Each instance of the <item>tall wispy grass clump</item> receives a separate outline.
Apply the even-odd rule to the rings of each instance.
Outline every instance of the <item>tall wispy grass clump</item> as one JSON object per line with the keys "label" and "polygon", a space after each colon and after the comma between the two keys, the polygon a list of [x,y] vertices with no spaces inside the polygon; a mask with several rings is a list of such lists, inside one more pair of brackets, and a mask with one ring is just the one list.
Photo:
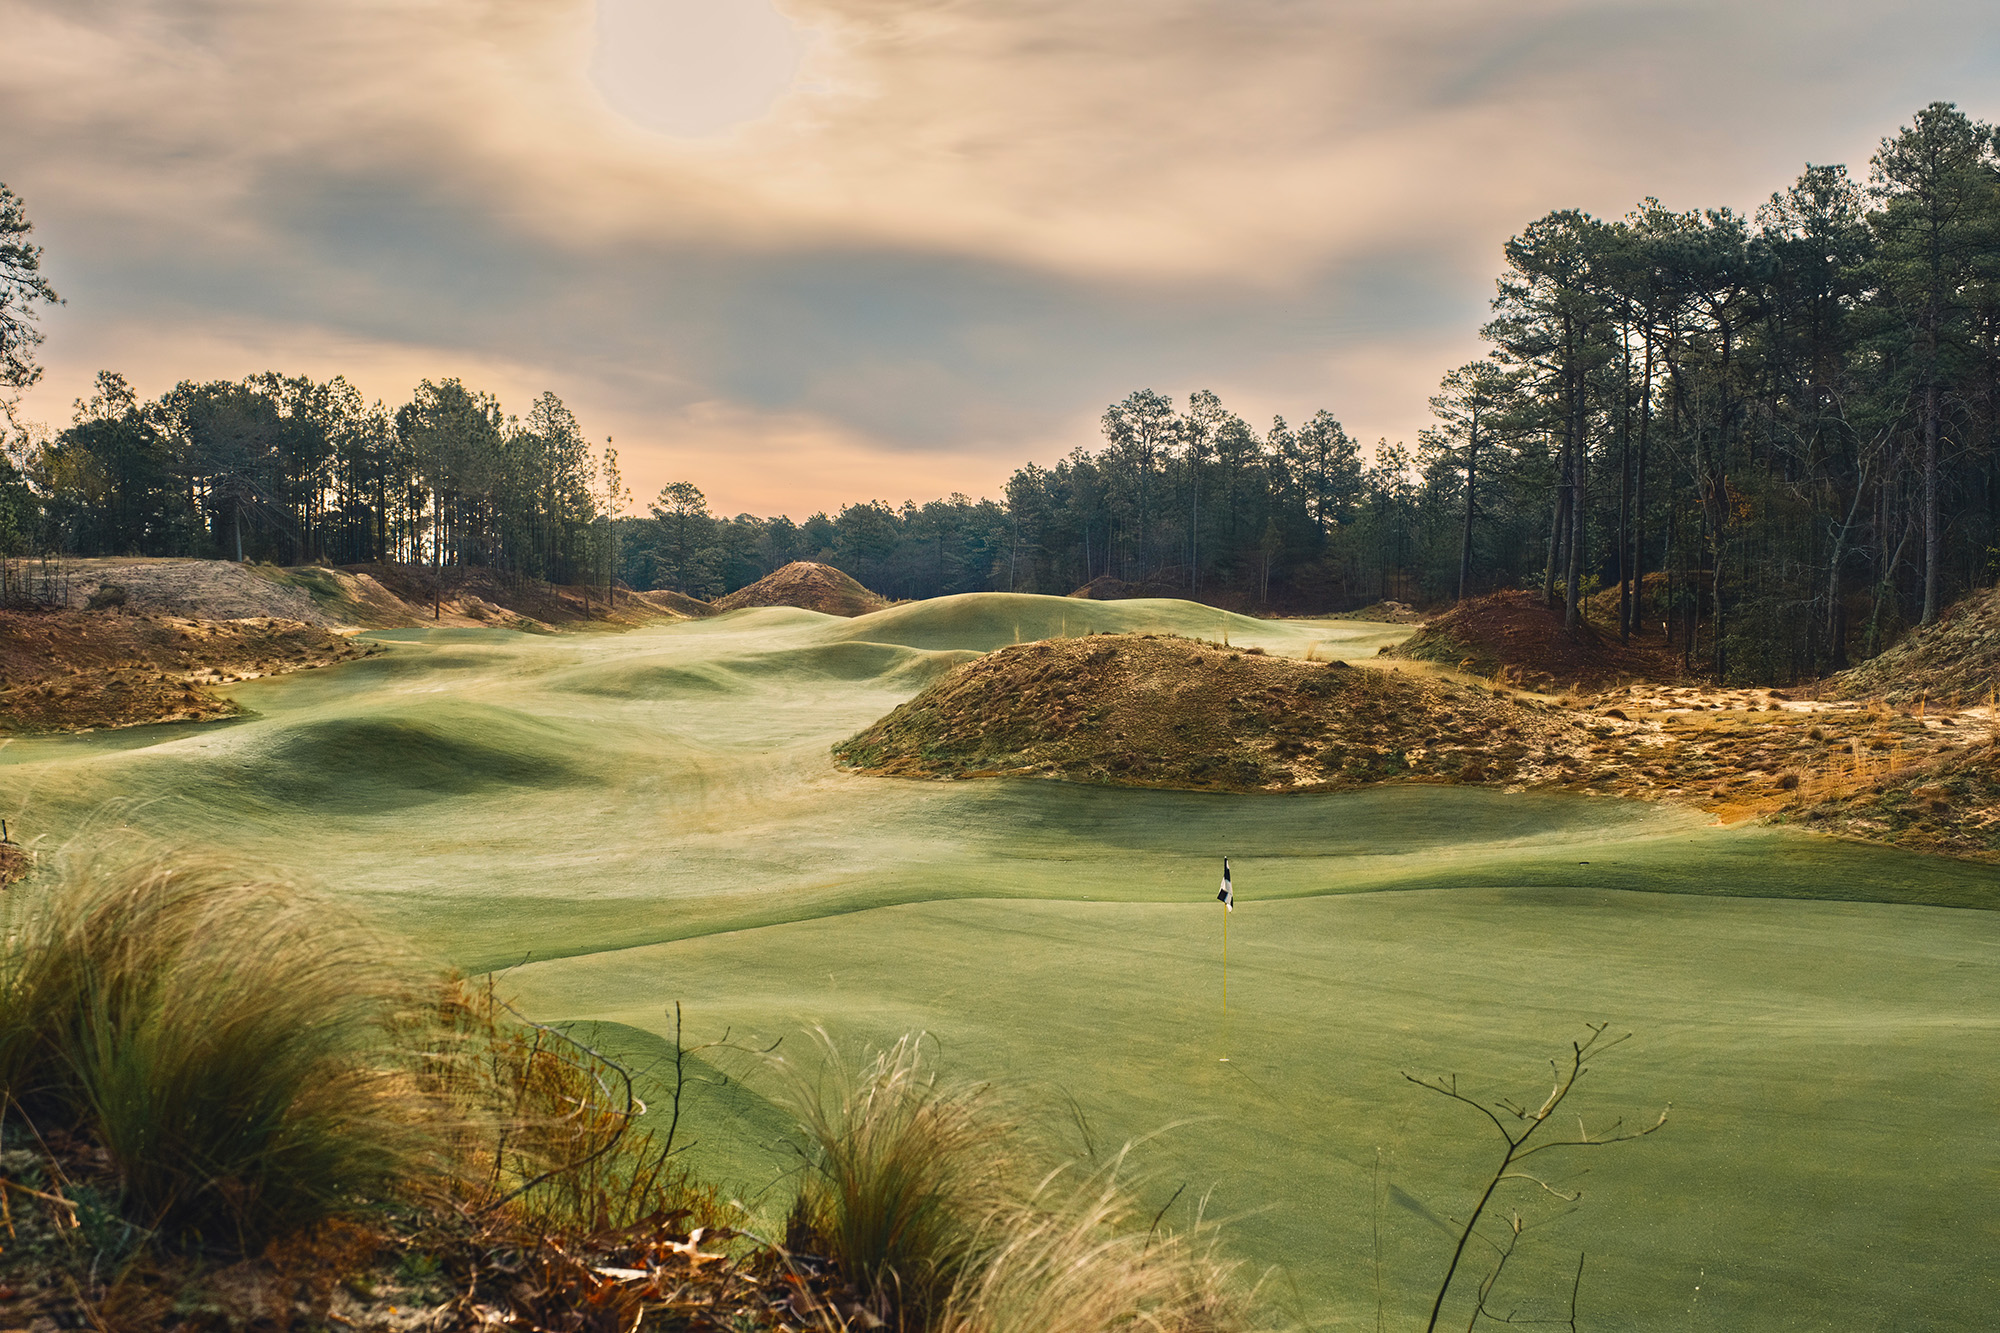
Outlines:
{"label": "tall wispy grass clump", "polygon": [[821,1031],[823,1064],[812,1082],[796,1076],[791,1098],[806,1144],[806,1161],[792,1229],[812,1236],[881,1315],[899,1311],[906,1326],[917,1327],[959,1279],[983,1220],[1004,1203],[1018,1166],[1010,1153],[1008,1126],[982,1085],[945,1086],[925,1063],[922,1034],[907,1036],[856,1069]]}
{"label": "tall wispy grass clump", "polygon": [[1065,1187],[1071,1172],[1052,1173],[1029,1198],[994,1211],[974,1243],[976,1262],[967,1266],[930,1325],[931,1333],[1037,1333],[1058,1328],[1070,1333],[1113,1333],[1141,1329],[1167,1333],[1221,1333],[1246,1327],[1245,1295],[1233,1283],[1238,1265],[1217,1255],[1214,1230],[1198,1219],[1188,1234],[1161,1231],[1146,1218],[1119,1177],[1127,1155],[1121,1152],[1110,1166]]}
{"label": "tall wispy grass clump", "polygon": [[815,1081],[794,1077],[793,1100],[806,1141],[806,1165],[793,1218],[791,1245],[816,1245],[858,1288],[876,1315],[901,1329],[942,1333],[1092,1333],[1144,1329],[1159,1333],[1223,1333],[1248,1327],[1248,1297],[1233,1283],[1234,1265],[1216,1256],[1212,1229],[1198,1222],[1187,1238],[1149,1226],[1119,1177],[1126,1155],[1081,1179],[1067,1166],[1032,1175],[1046,1154],[1022,1118],[1008,1114],[986,1085],[942,1083],[924,1059],[922,1036],[908,1036],[856,1067],[821,1033],[825,1059]]}
{"label": "tall wispy grass clump", "polygon": [[0,924],[0,1110],[39,1139],[91,1142],[109,1157],[126,1219],[180,1245],[254,1247],[374,1199],[399,1196],[426,1173],[433,1103],[401,1055],[409,1029],[410,993],[378,939],[294,885],[171,856],[125,863],[80,859],[48,890],[11,899]]}

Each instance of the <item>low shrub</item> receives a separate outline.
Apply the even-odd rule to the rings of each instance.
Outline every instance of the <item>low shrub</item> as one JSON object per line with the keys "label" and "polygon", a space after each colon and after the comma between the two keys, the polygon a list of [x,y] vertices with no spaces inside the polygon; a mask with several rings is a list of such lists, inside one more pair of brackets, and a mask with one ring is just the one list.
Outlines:
{"label": "low shrub", "polygon": [[[473,1216],[545,1233],[604,1232],[670,1216],[716,1231],[723,1211],[714,1190],[693,1183],[675,1161],[675,1126],[660,1134],[634,1128],[646,1105],[634,1073],[561,1028],[535,1023],[513,1012],[490,985],[473,986],[453,977],[443,985],[428,1027],[425,1086],[448,1112],[444,1120],[452,1182],[461,1203]],[[674,1086],[646,1087],[645,1095],[668,1101],[679,1096]]]}
{"label": "low shrub", "polygon": [[91,593],[86,600],[86,609],[91,611],[122,608],[128,604],[129,598],[127,591],[122,585],[112,582],[107,582],[102,584]]}

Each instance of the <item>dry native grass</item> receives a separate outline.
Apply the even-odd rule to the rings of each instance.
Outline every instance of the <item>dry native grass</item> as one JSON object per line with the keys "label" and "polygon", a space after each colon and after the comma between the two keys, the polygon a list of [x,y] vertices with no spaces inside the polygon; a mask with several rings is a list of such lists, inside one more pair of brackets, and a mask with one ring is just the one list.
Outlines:
{"label": "dry native grass", "polygon": [[1247,1295],[1234,1285],[1235,1268],[1213,1251],[1213,1230],[1199,1223],[1186,1238],[1148,1226],[1119,1178],[1125,1157],[1074,1185],[1069,1167],[1029,1177],[1035,1155],[1023,1125],[1004,1113],[988,1087],[942,1084],[924,1058],[922,1035],[908,1036],[857,1069],[822,1035],[823,1068],[815,1079],[795,1081],[794,1100],[807,1142],[807,1163],[788,1244],[794,1252],[817,1247],[857,1285],[866,1304],[855,1326],[890,1326],[933,1333],[1099,1333],[1142,1328],[1164,1333],[1214,1333],[1247,1327]]}
{"label": "dry native grass", "polygon": [[1237,1266],[1217,1256],[1213,1231],[1198,1223],[1191,1235],[1163,1233],[1147,1223],[1118,1177],[1125,1153],[1111,1167],[1064,1191],[1064,1175],[1050,1176],[1030,1198],[996,1211],[976,1240],[977,1261],[968,1266],[931,1326],[935,1333],[1034,1333],[1057,1328],[1083,1333],[1106,1333],[1137,1328],[1191,1333],[1244,1327],[1244,1294],[1233,1285]]}
{"label": "dry native grass", "polygon": [[193,860],[171,858],[118,865],[102,860],[78,860],[48,890],[10,898],[0,948],[0,1080],[8,1118],[42,1136],[85,1140],[103,1155],[128,1222],[182,1246],[248,1249],[354,1208],[358,1199],[393,1197],[429,1175],[431,1105],[388,1036],[405,1018],[412,996],[378,940],[294,886]]}

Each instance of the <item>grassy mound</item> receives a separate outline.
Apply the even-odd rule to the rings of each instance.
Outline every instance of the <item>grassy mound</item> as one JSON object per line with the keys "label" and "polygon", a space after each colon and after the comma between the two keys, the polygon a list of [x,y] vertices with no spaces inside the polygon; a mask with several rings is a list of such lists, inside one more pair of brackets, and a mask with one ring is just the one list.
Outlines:
{"label": "grassy mound", "polygon": [[1178,593],[1186,591],[1185,584],[1173,586],[1157,581],[1128,582],[1107,574],[1096,577],[1067,595],[1071,599],[1111,601],[1150,598],[1176,599]]}
{"label": "grassy mound", "polygon": [[1962,699],[1967,703],[1989,703],[2000,680],[2000,588],[1972,593],[1949,607],[1936,624],[1913,631],[1878,656],[1830,680],[1823,691],[1837,698],[1882,698],[1892,702],[1914,701],[1927,696],[1933,700]]}
{"label": "grassy mound", "polygon": [[963,651],[925,651],[897,645],[859,641],[838,641],[775,651],[743,653],[722,661],[621,663],[580,668],[563,674],[562,687],[576,694],[620,700],[717,699],[750,695],[762,684],[786,681],[851,682],[917,689],[977,654]]}
{"label": "grassy mound", "polygon": [[1168,636],[1097,636],[1008,647],[960,668],[835,750],[843,763],[892,776],[961,777],[1013,774],[1053,776],[1078,781],[1203,790],[1323,790],[1393,780],[1507,782],[1540,775],[1540,754],[1584,749],[1592,734],[1565,714],[1525,708],[1477,687],[1333,663],[1305,663]]}
{"label": "grassy mound", "polygon": [[794,561],[751,585],[718,599],[712,606],[720,611],[767,606],[791,606],[839,616],[859,616],[886,606],[887,601],[835,567],[814,562]]}
{"label": "grassy mound", "polygon": [[1399,639],[1404,631],[1385,627],[1375,632],[1356,626],[1261,620],[1178,599],[1146,598],[1108,602],[1016,593],[971,593],[907,603],[858,619],[844,629],[842,637],[928,649],[957,649],[983,652],[1014,644],[1092,634],[1162,634],[1209,639],[1301,655],[1318,643],[1321,655],[1373,656],[1381,644]]}
{"label": "grassy mound", "polygon": [[895,683],[918,687],[977,655],[963,650],[919,650],[900,645],[863,641],[847,641],[804,647],[787,651],[747,655],[734,660],[731,670],[746,675],[804,675],[840,681]]}
{"label": "grassy mound", "polygon": [[1574,631],[1565,629],[1560,611],[1552,610],[1529,591],[1507,590],[1465,602],[1436,617],[1394,651],[1400,657],[1426,661],[1538,690],[1591,689],[1622,679],[1662,679],[1674,674],[1661,654],[1640,652],[1620,645],[1583,620]]}
{"label": "grassy mound", "polygon": [[467,796],[507,787],[558,789],[592,784],[592,770],[577,761],[573,734],[551,723],[509,710],[464,704],[445,704],[357,717],[327,718],[287,730],[273,744],[243,761],[236,777],[246,791],[267,802],[355,813],[399,809],[412,803]]}

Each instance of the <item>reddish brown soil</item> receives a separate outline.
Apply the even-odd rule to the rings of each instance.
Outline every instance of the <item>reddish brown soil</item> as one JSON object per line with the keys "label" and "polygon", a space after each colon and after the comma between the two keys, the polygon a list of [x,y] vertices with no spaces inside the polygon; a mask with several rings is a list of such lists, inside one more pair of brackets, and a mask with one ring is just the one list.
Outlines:
{"label": "reddish brown soil", "polygon": [[887,601],[832,565],[801,561],[789,564],[755,583],[716,600],[712,605],[717,612],[753,607],[790,606],[838,616],[854,617],[887,607]]}
{"label": "reddish brown soil", "polygon": [[1618,681],[1678,679],[1678,664],[1662,638],[1641,638],[1625,645],[1585,619],[1573,630],[1565,629],[1560,611],[1548,608],[1535,593],[1511,589],[1467,601],[1434,618],[1393,652],[1395,656],[1431,662],[1496,681],[1542,691],[1594,690]]}
{"label": "reddish brown soil", "polygon": [[212,622],[111,611],[0,611],[0,734],[74,731],[230,716],[238,709],[208,688],[233,681],[306,669],[364,656],[378,649],[318,626],[273,618]]}

